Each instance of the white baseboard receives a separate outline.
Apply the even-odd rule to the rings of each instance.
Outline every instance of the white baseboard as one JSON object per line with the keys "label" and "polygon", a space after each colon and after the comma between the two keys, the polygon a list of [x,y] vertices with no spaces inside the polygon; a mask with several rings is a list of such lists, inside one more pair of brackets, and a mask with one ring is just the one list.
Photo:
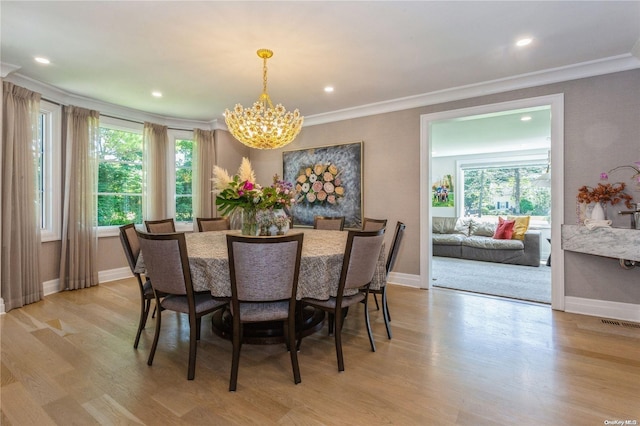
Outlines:
{"label": "white baseboard", "polygon": [[4,301],[0,296],[0,314],[4,314],[5,312],[5,306]]}
{"label": "white baseboard", "polygon": [[46,296],[56,293],[60,291],[59,284],[59,279],[56,279],[44,282],[43,283],[43,295]]}
{"label": "white baseboard", "polygon": [[124,267],[120,268],[103,271],[98,272],[99,283],[107,282],[112,281],[129,278],[133,277],[130,267]]}
{"label": "white baseboard", "polygon": [[394,272],[390,272],[387,281],[392,284],[396,284],[416,288],[420,288],[420,276],[411,274],[407,274]]}
{"label": "white baseboard", "polygon": [[[124,267],[103,271],[98,271],[98,282],[101,283],[134,277],[133,276],[129,267]],[[59,283],[59,279],[54,279],[43,283],[43,292],[44,296],[47,296],[56,293],[60,291]]]}
{"label": "white baseboard", "polygon": [[[624,303],[574,297],[565,297],[565,312],[588,315],[598,317],[636,322],[640,322],[640,305],[636,304]],[[387,280],[390,284],[394,284],[417,288],[420,288],[420,276],[416,275],[391,272]]]}
{"label": "white baseboard", "polygon": [[[565,297],[565,312],[636,322],[640,322],[640,305],[574,297]],[[388,282],[392,284],[420,288],[420,277],[417,275],[392,272],[389,275]],[[130,269],[126,267],[99,272],[99,282],[105,282],[128,278],[132,276]],[[59,292],[59,280],[55,279],[43,283],[44,296]],[[4,299],[0,298],[0,314],[5,313]]]}
{"label": "white baseboard", "polygon": [[565,297],[565,312],[581,314],[593,316],[636,322],[640,322],[640,305],[636,304],[625,303],[573,297]]}

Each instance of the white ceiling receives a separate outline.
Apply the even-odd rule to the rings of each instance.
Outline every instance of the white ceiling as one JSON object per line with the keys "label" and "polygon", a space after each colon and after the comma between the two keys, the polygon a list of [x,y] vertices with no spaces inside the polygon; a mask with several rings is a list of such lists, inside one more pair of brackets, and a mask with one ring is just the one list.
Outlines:
{"label": "white ceiling", "polygon": [[439,157],[511,152],[517,151],[538,152],[542,151],[542,157],[547,156],[551,146],[551,111],[550,106],[544,106],[504,111],[496,113],[468,116],[454,119],[437,121],[431,124],[432,157]]}
{"label": "white ceiling", "polygon": [[[327,114],[378,105],[476,87],[475,96],[493,84],[530,76],[544,78],[550,73],[623,58],[632,60],[632,67],[640,67],[640,1],[506,1],[412,1],[298,1],[294,2],[196,1],[1,1],[0,5],[1,33],[0,61],[4,72],[9,64],[19,67],[13,74],[45,83],[70,95],[113,104],[164,117],[222,123],[222,111],[238,103],[250,106],[262,91],[262,61],[255,53],[258,48],[269,48],[276,53],[268,62],[269,92],[273,101],[301,111],[308,123]],[[437,156],[549,148],[549,111],[531,111],[532,121],[521,123],[522,110],[507,114],[441,123],[435,127],[434,149]],[[524,48],[515,47],[515,41],[524,36],[533,37],[533,44]],[[39,65],[32,59],[39,54],[52,60],[49,66]],[[155,89],[163,93],[161,100],[150,96]],[[322,89],[329,84],[336,90],[328,95]]]}
{"label": "white ceiling", "polygon": [[[349,1],[261,2],[227,1],[0,1],[1,26],[1,63],[19,66],[15,73],[51,85],[68,93],[167,117],[209,121],[221,118],[223,111],[237,103],[252,104],[262,90],[262,63],[255,53],[258,48],[268,48],[276,52],[269,64],[269,92],[274,102],[309,116],[514,77],[624,55],[629,56],[640,39],[640,1],[544,1],[527,2]],[[516,48],[513,43],[522,36],[533,36],[534,42],[526,48]],[[32,61],[37,54],[52,60],[47,67]],[[161,90],[165,96],[158,100],[150,95],[153,90]],[[335,93],[323,93],[325,85],[335,86]]]}

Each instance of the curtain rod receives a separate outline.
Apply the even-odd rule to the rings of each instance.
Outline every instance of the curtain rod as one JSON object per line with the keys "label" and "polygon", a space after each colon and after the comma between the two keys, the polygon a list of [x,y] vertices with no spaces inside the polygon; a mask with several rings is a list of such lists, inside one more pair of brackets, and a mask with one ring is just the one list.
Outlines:
{"label": "curtain rod", "polygon": [[[112,116],[105,114],[100,113],[100,116],[103,116],[109,118],[120,120],[143,125],[145,123],[135,120],[127,119],[119,117]],[[67,106],[65,105],[60,103],[43,97],[40,99],[58,106]],[[168,130],[185,131],[192,131],[195,129],[193,128],[190,129],[186,128],[176,128],[168,127]]]}

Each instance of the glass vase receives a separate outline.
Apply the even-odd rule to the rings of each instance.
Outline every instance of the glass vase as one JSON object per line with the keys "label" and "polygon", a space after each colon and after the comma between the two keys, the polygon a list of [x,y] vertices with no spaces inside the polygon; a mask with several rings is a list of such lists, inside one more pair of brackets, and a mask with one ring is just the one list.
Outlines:
{"label": "glass vase", "polygon": [[256,213],[257,213],[256,209],[242,209],[242,222],[241,231],[242,235],[258,236],[259,229],[256,217]]}

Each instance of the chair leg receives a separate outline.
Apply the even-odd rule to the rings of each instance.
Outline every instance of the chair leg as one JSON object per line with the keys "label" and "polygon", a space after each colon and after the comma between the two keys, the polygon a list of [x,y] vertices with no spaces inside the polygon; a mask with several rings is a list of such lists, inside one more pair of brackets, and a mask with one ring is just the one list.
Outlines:
{"label": "chair leg", "polygon": [[138,329],[136,335],[134,343],[134,348],[137,349],[139,342],[142,330],[145,328],[148,315],[150,308],[150,299],[144,299],[144,297],[141,301],[141,309]]}
{"label": "chair leg", "polygon": [[242,324],[238,321],[239,322],[234,321],[233,328],[233,339],[232,337],[233,345],[232,362],[230,382],[229,391],[236,391],[238,374],[240,353],[242,341]]}
{"label": "chair leg", "polygon": [[154,307],[154,310],[152,314],[152,318],[156,318],[155,317],[157,310],[157,303]]}
{"label": "chair leg", "polygon": [[190,328],[189,349],[189,353],[188,374],[187,376],[188,380],[193,380],[195,375],[195,370],[197,350],[197,342],[199,339],[199,335],[201,319],[200,317],[196,318],[190,318]]}
{"label": "chair leg", "polygon": [[365,300],[365,310],[364,308],[365,316],[365,321],[372,352],[375,352],[376,350],[372,332],[369,315],[367,299],[368,299],[368,294]]}
{"label": "chair leg", "polygon": [[342,312],[337,310],[336,314],[334,316],[336,321],[335,330],[335,343],[336,351],[338,366],[338,371],[344,371],[344,364],[342,348],[341,336],[343,317]]}
{"label": "chair leg", "polygon": [[373,293],[373,297],[376,305],[376,309],[379,310],[380,310],[378,302],[376,293]]}
{"label": "chair leg", "polygon": [[390,318],[388,306],[387,299],[386,287],[384,287],[382,291],[382,300],[383,312],[383,316],[385,323],[388,339],[392,339],[392,334],[390,326]]}
{"label": "chair leg", "polygon": [[199,341],[201,337],[201,317],[197,317],[199,318],[196,318],[196,340],[198,340]]}
{"label": "chair leg", "polygon": [[[386,303],[387,316],[389,323],[391,320],[390,312],[388,307],[388,303]],[[385,301],[386,299],[386,294],[385,296]]]}
{"label": "chair leg", "polygon": [[334,329],[335,315],[332,313],[328,313],[328,335],[332,335],[334,333]]}
{"label": "chair leg", "polygon": [[296,336],[297,338],[296,351],[300,351],[301,344],[303,336],[302,334],[304,318],[303,311],[304,306],[302,302],[299,302],[297,311],[298,319],[298,324],[299,328],[298,332]]}
{"label": "chair leg", "polygon": [[[155,327],[154,340],[152,346],[147,363],[150,367],[152,365],[159,338],[160,331],[161,325],[161,312],[158,312],[158,314],[156,317],[156,323]],[[156,299],[156,304],[158,303],[158,299]]]}
{"label": "chair leg", "polygon": [[294,383],[297,384],[301,382],[300,372],[299,367],[297,352],[294,348],[295,346],[295,314],[293,318],[288,318],[286,322],[283,325],[285,330],[288,329],[287,336],[287,345],[289,349],[291,360],[294,378]]}

